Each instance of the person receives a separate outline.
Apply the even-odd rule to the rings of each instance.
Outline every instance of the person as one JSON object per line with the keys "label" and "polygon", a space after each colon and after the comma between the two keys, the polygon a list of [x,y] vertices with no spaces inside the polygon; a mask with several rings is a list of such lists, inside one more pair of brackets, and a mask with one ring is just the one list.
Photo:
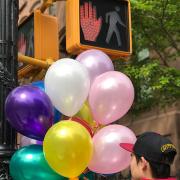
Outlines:
{"label": "person", "polygon": [[161,179],[175,180],[175,178],[170,178],[170,167],[174,160],[174,158],[177,153],[175,146],[174,146],[170,140],[163,136],[154,132],[147,132],[140,135],[137,139],[137,140],[133,146],[133,144],[123,143],[120,144],[120,147],[130,152],[131,152],[131,159],[130,168],[131,172],[132,180],[140,180]]}
{"label": "person", "polygon": [[120,33],[118,29],[117,23],[118,24],[126,28],[126,26],[123,22],[119,14],[118,14],[120,11],[120,7],[116,6],[115,9],[115,11],[110,12],[106,13],[106,23],[109,23],[109,27],[106,39],[106,43],[109,44],[111,39],[113,35],[114,32],[115,34],[117,39],[118,45],[119,48],[122,45]]}

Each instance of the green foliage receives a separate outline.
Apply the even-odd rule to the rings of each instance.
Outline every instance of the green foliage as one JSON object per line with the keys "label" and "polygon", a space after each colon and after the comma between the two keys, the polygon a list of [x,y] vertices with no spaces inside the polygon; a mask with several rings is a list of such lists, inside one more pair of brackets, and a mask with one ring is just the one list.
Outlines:
{"label": "green foliage", "polygon": [[[162,61],[164,65],[168,66],[168,61],[177,59],[176,58],[179,54],[180,50],[178,46],[178,43],[180,39],[180,27],[179,22],[180,10],[179,12],[180,6],[180,1],[176,0],[158,0],[160,1],[154,0],[131,0],[132,11],[133,43],[133,59],[136,60],[137,53],[143,49],[143,48],[147,48],[152,51],[153,50],[158,55],[160,60]],[[171,47],[171,53],[166,49]],[[172,49],[174,50],[172,53]]]}
{"label": "green foliage", "polygon": [[[179,19],[180,14],[178,15],[180,7],[180,1],[176,0],[131,0],[132,13],[133,49],[133,54],[128,62],[114,61],[115,69],[125,73],[130,77],[134,85],[135,89],[135,101],[131,111],[134,113],[139,113],[145,110],[147,110],[155,106],[164,106],[169,105],[174,102],[180,98],[180,71],[174,68],[169,67],[170,62],[174,60],[179,56],[178,41],[180,40],[179,33],[180,32]],[[139,52],[144,49],[148,49],[151,53],[156,54],[156,56],[147,58],[144,60],[140,60],[138,57]]]}
{"label": "green foliage", "polygon": [[[174,68],[164,68],[158,61],[154,61],[152,62],[148,62],[142,65],[130,65],[122,64],[119,66],[119,70],[129,76],[133,83],[135,88],[135,100],[134,104],[132,108],[132,112],[136,114],[143,111],[148,110],[153,107],[156,106],[163,106],[168,105],[174,102],[178,99],[180,98],[180,71],[179,71]],[[115,69],[117,65],[117,61],[115,64]]]}

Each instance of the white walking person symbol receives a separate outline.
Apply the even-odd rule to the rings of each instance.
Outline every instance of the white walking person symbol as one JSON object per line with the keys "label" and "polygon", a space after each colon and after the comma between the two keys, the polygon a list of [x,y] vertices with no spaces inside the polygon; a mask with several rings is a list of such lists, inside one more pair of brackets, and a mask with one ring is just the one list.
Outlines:
{"label": "white walking person symbol", "polygon": [[109,23],[109,27],[106,39],[106,43],[110,44],[109,43],[112,37],[113,33],[115,33],[117,39],[118,45],[119,48],[122,44],[119,30],[118,29],[117,23],[118,25],[118,23],[122,26],[126,28],[125,24],[122,21],[118,13],[119,11],[120,13],[120,9],[117,5],[115,8],[115,11],[113,11],[106,13],[106,23]]}

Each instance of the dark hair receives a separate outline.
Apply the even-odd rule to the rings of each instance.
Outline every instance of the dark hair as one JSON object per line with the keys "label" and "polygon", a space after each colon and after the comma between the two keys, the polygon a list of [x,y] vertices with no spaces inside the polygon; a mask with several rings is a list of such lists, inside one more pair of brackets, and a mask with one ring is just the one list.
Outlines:
{"label": "dark hair", "polygon": [[[150,161],[145,158],[148,162],[149,162],[152,173],[153,178],[166,178],[170,177],[170,165],[168,164],[164,164]],[[141,157],[137,155],[135,155],[137,162],[138,163],[141,159]]]}
{"label": "dark hair", "polygon": [[150,166],[152,171],[152,174],[154,178],[166,178],[170,177],[170,166],[169,164],[165,164],[152,162],[149,161]]}

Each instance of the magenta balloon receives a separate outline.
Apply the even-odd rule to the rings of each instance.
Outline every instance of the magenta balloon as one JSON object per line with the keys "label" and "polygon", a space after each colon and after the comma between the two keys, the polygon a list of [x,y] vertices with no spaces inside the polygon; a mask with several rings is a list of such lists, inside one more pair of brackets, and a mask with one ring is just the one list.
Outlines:
{"label": "magenta balloon", "polygon": [[107,72],[108,71],[113,71],[114,69],[113,63],[112,62],[110,58],[103,52],[99,50],[91,49],[93,50],[89,50],[85,51],[79,55],[76,59],[77,60],[86,67],[89,73],[91,83],[92,85],[92,83],[96,77],[103,73]]}
{"label": "magenta balloon", "polygon": [[93,117],[96,122],[100,124],[106,125],[115,121],[125,115],[130,108],[133,102],[134,98],[134,88],[132,83],[130,79],[124,74],[120,72],[112,71],[103,74],[97,77],[91,87],[89,95],[89,102]]}
{"label": "magenta balloon", "polygon": [[20,140],[20,147],[28,146],[33,144],[42,145],[42,143],[44,142],[40,141],[26,137],[26,136],[21,135]]}
{"label": "magenta balloon", "polygon": [[116,173],[125,169],[130,165],[131,153],[127,151],[120,147],[119,143],[132,143],[134,144],[136,140],[136,137],[134,133],[128,128],[124,126],[120,125],[110,125],[106,127],[97,132],[93,138],[93,145],[94,147],[93,152],[93,157],[88,167],[91,171],[93,171],[97,173],[105,174],[109,174]]}

